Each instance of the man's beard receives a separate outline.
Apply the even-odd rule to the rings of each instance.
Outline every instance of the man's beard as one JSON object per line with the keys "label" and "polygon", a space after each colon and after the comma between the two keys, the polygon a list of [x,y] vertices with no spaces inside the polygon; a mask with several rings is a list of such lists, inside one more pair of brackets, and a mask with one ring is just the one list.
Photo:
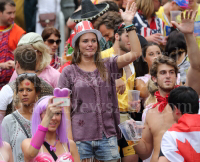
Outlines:
{"label": "man's beard", "polygon": [[172,90],[173,90],[175,85],[174,86],[165,88],[166,87],[160,86],[158,84],[158,88],[159,87],[161,91],[168,93]]}
{"label": "man's beard", "polygon": [[121,50],[127,53],[130,52],[130,49],[126,48],[124,43],[120,40],[119,44],[120,50]]}

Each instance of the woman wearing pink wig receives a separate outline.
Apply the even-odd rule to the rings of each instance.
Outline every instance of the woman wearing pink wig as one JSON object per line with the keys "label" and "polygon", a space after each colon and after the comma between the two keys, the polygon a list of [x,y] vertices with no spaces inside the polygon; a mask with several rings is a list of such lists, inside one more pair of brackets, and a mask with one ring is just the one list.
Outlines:
{"label": "woman wearing pink wig", "polygon": [[24,154],[24,160],[27,162],[41,162],[45,159],[50,162],[55,162],[53,161],[60,162],[80,162],[80,160],[76,146],[76,144],[71,140],[67,138],[67,134],[66,129],[67,131],[66,119],[67,121],[63,108],[59,106],[62,102],[53,103],[53,97],[49,96],[45,96],[36,103],[32,117],[32,138],[26,139],[22,142],[22,150]]}

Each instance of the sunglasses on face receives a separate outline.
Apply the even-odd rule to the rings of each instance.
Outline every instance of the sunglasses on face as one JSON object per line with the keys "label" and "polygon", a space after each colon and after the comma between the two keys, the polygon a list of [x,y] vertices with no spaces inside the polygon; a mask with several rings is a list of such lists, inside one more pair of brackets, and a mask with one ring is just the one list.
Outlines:
{"label": "sunglasses on face", "polygon": [[50,39],[45,40],[48,41],[49,44],[54,44],[55,41],[58,46],[61,42],[61,40],[60,39],[56,40]]}

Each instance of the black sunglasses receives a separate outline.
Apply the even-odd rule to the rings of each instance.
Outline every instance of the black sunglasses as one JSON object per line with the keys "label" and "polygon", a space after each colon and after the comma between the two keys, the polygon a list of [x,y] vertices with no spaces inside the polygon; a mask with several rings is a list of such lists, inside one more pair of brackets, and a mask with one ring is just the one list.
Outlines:
{"label": "black sunglasses", "polygon": [[60,39],[56,40],[52,39],[47,39],[46,42],[47,40],[49,44],[54,44],[55,41],[58,46],[61,42],[61,40]]}

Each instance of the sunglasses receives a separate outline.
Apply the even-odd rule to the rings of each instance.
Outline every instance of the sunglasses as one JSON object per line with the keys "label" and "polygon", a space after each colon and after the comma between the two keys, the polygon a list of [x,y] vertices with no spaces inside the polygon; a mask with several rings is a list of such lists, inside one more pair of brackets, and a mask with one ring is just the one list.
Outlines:
{"label": "sunglasses", "polygon": [[50,39],[45,40],[48,41],[49,44],[54,44],[55,41],[56,43],[56,45],[58,45],[62,42],[61,41],[60,39],[56,40]]}
{"label": "sunglasses", "polygon": [[23,74],[19,74],[17,78],[28,76],[29,77],[33,77],[38,76],[34,73],[21,73]]}

